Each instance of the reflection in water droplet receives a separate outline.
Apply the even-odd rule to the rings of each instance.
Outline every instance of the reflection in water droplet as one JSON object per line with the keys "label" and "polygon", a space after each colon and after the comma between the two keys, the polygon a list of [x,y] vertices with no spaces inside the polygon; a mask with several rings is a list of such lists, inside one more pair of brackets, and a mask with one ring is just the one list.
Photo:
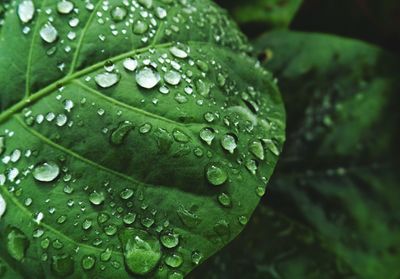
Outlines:
{"label": "reflection in water droplet", "polygon": [[31,0],[25,0],[20,3],[18,7],[18,14],[19,18],[23,23],[27,23],[33,19],[35,13],[35,9],[34,4]]}
{"label": "reflection in water droplet", "polygon": [[161,248],[159,240],[145,231],[131,228],[129,228],[122,231],[119,236],[123,247],[125,263],[130,272],[134,274],[141,275],[145,275],[155,269],[159,262],[161,258]]}
{"label": "reflection in water droplet", "polygon": [[14,259],[18,261],[20,261],[24,259],[27,248],[28,250],[29,244],[30,244],[28,239],[24,233],[20,230],[14,227],[8,228],[6,244],[8,254]]}
{"label": "reflection in water droplet", "polygon": [[48,43],[52,43],[56,41],[58,37],[58,32],[55,28],[51,23],[47,23],[41,28],[40,33],[40,35],[43,40]]}
{"label": "reflection in water droplet", "polygon": [[207,167],[206,174],[208,180],[212,185],[217,186],[224,184],[227,180],[228,179],[228,175],[226,171],[221,167],[216,164],[217,163],[212,163]]}
{"label": "reflection in water droplet", "polygon": [[136,73],[136,80],[139,86],[144,87],[142,88],[150,89],[156,86],[160,81],[160,76],[159,74],[154,68],[145,66]]}
{"label": "reflection in water droplet", "polygon": [[102,73],[95,76],[95,81],[97,85],[103,88],[107,88],[111,87],[119,82],[120,78],[119,74],[106,72],[107,73]]}
{"label": "reflection in water droplet", "polygon": [[41,164],[36,165],[33,171],[33,177],[37,180],[43,182],[50,182],[56,179],[60,173],[60,169],[58,165],[54,162],[52,161],[48,161],[50,162],[39,163]]}

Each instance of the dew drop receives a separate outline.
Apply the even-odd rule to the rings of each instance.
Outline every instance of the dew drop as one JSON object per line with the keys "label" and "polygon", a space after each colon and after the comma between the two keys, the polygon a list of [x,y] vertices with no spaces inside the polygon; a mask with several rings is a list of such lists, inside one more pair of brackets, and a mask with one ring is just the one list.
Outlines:
{"label": "dew drop", "polygon": [[99,205],[103,203],[105,199],[104,193],[102,192],[93,191],[89,196],[89,201],[94,205]]}
{"label": "dew drop", "polygon": [[254,140],[250,142],[249,147],[250,152],[257,158],[261,160],[264,160],[265,156],[263,145],[262,145],[261,141],[257,140]]}
{"label": "dew drop", "polygon": [[115,6],[111,11],[111,16],[114,22],[118,22],[122,21],[126,18],[127,14],[127,10],[122,6]]}
{"label": "dew drop", "polygon": [[231,199],[229,195],[225,193],[221,193],[218,197],[218,200],[221,205],[225,207],[231,207],[232,204]]}
{"label": "dew drop", "polygon": [[137,20],[133,25],[132,29],[133,33],[138,35],[142,35],[147,31],[149,27],[147,23],[141,20]]}
{"label": "dew drop", "polygon": [[129,121],[125,121],[121,123],[120,123],[119,127],[115,130],[112,133],[110,139],[112,144],[119,145],[121,145],[128,134],[134,129],[134,125]]}
{"label": "dew drop", "polygon": [[124,68],[128,71],[132,71],[131,72],[135,71],[138,65],[138,64],[137,60],[130,58],[128,58],[124,60],[123,64]]}
{"label": "dew drop", "polygon": [[160,80],[160,76],[159,74],[154,68],[146,66],[139,70],[136,75],[136,80],[139,85],[144,88],[149,89],[153,88],[154,87],[158,84]]}
{"label": "dew drop", "polygon": [[227,181],[228,177],[228,175],[226,171],[221,167],[216,164],[217,163],[212,163],[207,167],[206,174],[208,180],[211,184],[215,186],[219,186],[223,184]]}
{"label": "dew drop", "polygon": [[125,263],[130,272],[139,275],[145,275],[154,270],[158,264],[161,258],[161,247],[160,243],[158,239],[144,231],[132,228],[129,228],[122,231],[119,236],[123,247]]}
{"label": "dew drop", "polygon": [[18,14],[19,18],[23,23],[27,23],[33,19],[35,13],[35,9],[34,4],[31,0],[25,0],[20,3],[18,7]]}
{"label": "dew drop", "polygon": [[165,74],[164,78],[167,83],[171,85],[177,85],[179,84],[181,80],[181,76],[178,72],[171,70]]}
{"label": "dew drop", "polygon": [[1,219],[4,214],[6,210],[6,202],[2,195],[0,193],[0,221]]}
{"label": "dew drop", "polygon": [[20,230],[14,227],[12,227],[8,229],[7,236],[7,243],[6,241],[7,250],[8,254],[14,259],[18,261],[20,261],[24,259],[27,250],[29,246],[29,241],[25,234]]}
{"label": "dew drop", "polygon": [[186,50],[184,50],[184,46],[182,45],[178,45],[180,46],[174,46],[169,49],[172,55],[178,58],[179,58],[183,59],[188,57],[188,54]]}
{"label": "dew drop", "polygon": [[193,251],[191,256],[192,260],[192,264],[193,263],[196,265],[198,265],[202,259],[203,257],[203,255],[198,251]]}
{"label": "dew drop", "polygon": [[57,7],[57,11],[61,14],[69,14],[73,11],[74,7],[74,5],[73,3],[69,1],[64,0],[59,2],[58,1]]}
{"label": "dew drop", "polygon": [[211,128],[203,128],[200,132],[200,138],[204,141],[209,145],[211,145],[215,137],[215,133],[213,129]]}
{"label": "dew drop", "polygon": [[173,268],[177,268],[181,266],[183,263],[183,259],[181,255],[177,253],[174,253],[174,254],[167,256],[164,261],[166,265],[167,265]]}
{"label": "dew drop", "polygon": [[225,134],[221,140],[221,144],[224,149],[230,152],[232,155],[237,147],[236,137],[234,135],[230,134],[226,134],[226,136]]}
{"label": "dew drop", "polygon": [[95,259],[94,257],[89,255],[90,256],[87,256],[83,257],[81,264],[83,269],[85,270],[89,270],[93,268],[95,265],[96,260]]}
{"label": "dew drop", "polygon": [[119,82],[120,78],[121,77],[117,74],[115,73],[111,73],[105,72],[107,73],[102,73],[95,76],[95,81],[97,85],[103,88],[107,88],[111,87]]}
{"label": "dew drop", "polygon": [[33,171],[33,177],[37,180],[43,182],[50,182],[56,179],[58,176],[60,172],[60,168],[59,167],[56,163],[52,161],[47,161],[49,162],[44,162],[37,165],[35,167]]}
{"label": "dew drop", "polygon": [[58,37],[58,32],[54,26],[50,23],[46,23],[41,29],[40,31],[40,35],[43,40],[48,43],[52,43],[56,41]]}
{"label": "dew drop", "polygon": [[172,248],[176,247],[179,243],[179,235],[172,232],[173,231],[169,231],[167,232],[162,234],[160,238],[162,245],[167,248]]}

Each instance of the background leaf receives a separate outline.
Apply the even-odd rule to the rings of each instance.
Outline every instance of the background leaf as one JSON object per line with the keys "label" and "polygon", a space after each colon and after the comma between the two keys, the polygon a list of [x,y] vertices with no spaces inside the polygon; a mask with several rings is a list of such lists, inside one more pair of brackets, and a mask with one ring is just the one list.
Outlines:
{"label": "background leaf", "polygon": [[290,32],[275,32],[263,36],[255,45],[264,66],[276,73],[283,93],[288,115],[288,141],[262,206],[258,209],[246,232],[211,262],[196,272],[194,278],[291,278],[399,278],[400,215],[398,199],[400,193],[398,167],[399,150],[398,145],[399,101],[398,58],[375,47],[360,42],[327,35]]}
{"label": "background leaf", "polygon": [[5,278],[12,276],[12,269],[22,277],[55,278],[134,278],[144,276],[151,278],[181,278],[238,235],[256,207],[275,166],[284,138],[285,116],[280,95],[270,75],[245,53],[249,48],[247,41],[221,9],[209,1],[137,1],[122,4],[118,1],[68,2],[23,0],[12,2],[14,11],[7,14],[0,41],[0,81],[1,86],[0,145],[1,156],[0,175],[0,204],[7,209],[0,216],[0,256],[8,265]]}
{"label": "background leaf", "polygon": [[292,21],[303,1],[301,0],[240,0],[236,1],[222,0],[216,0],[217,3],[229,10],[234,19],[239,23],[246,34],[252,37],[256,36],[268,30],[279,28],[287,28]]}

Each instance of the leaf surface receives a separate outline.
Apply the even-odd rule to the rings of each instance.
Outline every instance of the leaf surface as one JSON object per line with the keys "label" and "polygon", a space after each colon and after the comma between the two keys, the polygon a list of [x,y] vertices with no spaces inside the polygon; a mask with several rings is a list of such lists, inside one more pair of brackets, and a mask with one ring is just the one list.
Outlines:
{"label": "leaf surface", "polygon": [[250,49],[244,37],[220,8],[208,1],[147,1],[72,1],[34,1],[34,13],[30,9],[32,1],[12,1],[12,9],[7,13],[0,40],[1,130],[0,204],[7,206],[0,222],[0,244],[9,277],[13,269],[26,279],[32,274],[40,278],[181,278],[237,236],[249,219],[274,169],[284,138],[284,111],[280,95],[269,74],[244,52]]}

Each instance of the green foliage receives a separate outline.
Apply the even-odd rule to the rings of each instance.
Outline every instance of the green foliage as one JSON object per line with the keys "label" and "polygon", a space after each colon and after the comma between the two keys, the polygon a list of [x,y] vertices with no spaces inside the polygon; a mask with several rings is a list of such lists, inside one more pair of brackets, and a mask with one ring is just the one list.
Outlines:
{"label": "green foliage", "polygon": [[399,152],[398,141],[399,106],[398,59],[376,47],[357,41],[327,35],[290,32],[273,32],[262,37],[254,45],[265,67],[277,74],[287,110],[288,122],[287,143],[262,205],[257,211],[247,230],[230,246],[194,274],[193,278],[225,278],[306,279],[359,278],[368,279],[385,278],[392,279],[399,278],[400,244],[400,206],[398,200],[400,195],[398,165]]}
{"label": "green foliage", "polygon": [[284,140],[285,117],[281,97],[270,75],[244,52],[250,50],[245,38],[219,8],[209,1],[141,0],[129,7],[121,6],[121,1],[74,1],[73,7],[69,1],[36,1],[23,0],[11,2],[15,13],[7,13],[0,40],[0,109],[0,153],[2,161],[0,168],[0,273],[5,278],[53,278],[136,278],[142,275],[151,278],[181,278],[236,237],[246,224],[258,202],[272,173]]}
{"label": "green foliage", "polygon": [[221,6],[227,8],[235,19],[240,24],[255,24],[260,25],[264,28],[261,31],[265,32],[265,28],[284,28],[288,27],[296,13],[301,6],[302,0],[240,0],[236,1],[224,0],[216,0]]}

